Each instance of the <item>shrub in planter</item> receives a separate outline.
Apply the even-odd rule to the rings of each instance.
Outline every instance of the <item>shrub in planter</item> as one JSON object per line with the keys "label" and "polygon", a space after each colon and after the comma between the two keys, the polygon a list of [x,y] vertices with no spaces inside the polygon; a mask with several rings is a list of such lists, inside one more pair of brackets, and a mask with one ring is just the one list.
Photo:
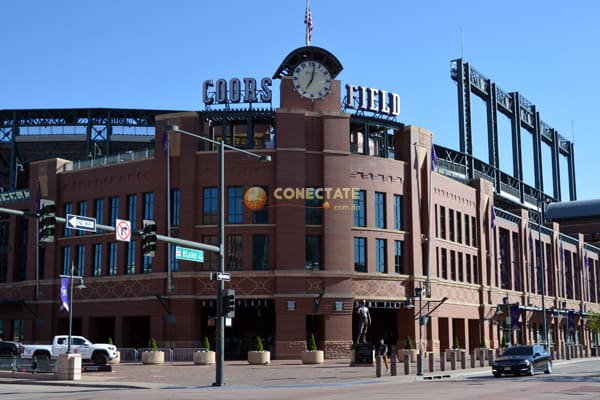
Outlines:
{"label": "shrub in planter", "polygon": [[[112,365],[120,364],[120,351],[117,350],[116,353],[116,358],[109,360],[109,364],[114,364]],[[114,345],[112,337],[109,337],[107,343],[110,345]]]}
{"label": "shrub in planter", "polygon": [[210,343],[207,337],[205,336],[202,342],[202,350],[194,352],[193,357],[193,361],[195,365],[207,365],[216,363],[216,357],[215,352],[210,350]]}
{"label": "shrub in planter", "polygon": [[255,350],[248,352],[248,363],[255,365],[266,365],[270,364],[270,351],[265,351],[263,346],[262,341],[258,335],[255,340],[255,344],[254,348]]}
{"label": "shrub in planter", "polygon": [[314,336],[312,333],[308,341],[307,346],[307,350],[301,353],[301,359],[303,364],[319,364],[324,362],[324,353],[322,350],[318,350]]}
{"label": "shrub in planter", "polygon": [[410,336],[408,336],[405,343],[405,347],[404,349],[398,350],[398,357],[400,362],[404,362],[404,356],[407,355],[409,356],[409,360],[412,364],[412,362],[416,362],[418,353],[414,346],[412,339]]}
{"label": "shrub in planter", "polygon": [[148,365],[163,364],[165,360],[164,359],[164,352],[159,350],[156,341],[152,337],[150,345],[150,351],[146,351],[142,352],[142,363]]}

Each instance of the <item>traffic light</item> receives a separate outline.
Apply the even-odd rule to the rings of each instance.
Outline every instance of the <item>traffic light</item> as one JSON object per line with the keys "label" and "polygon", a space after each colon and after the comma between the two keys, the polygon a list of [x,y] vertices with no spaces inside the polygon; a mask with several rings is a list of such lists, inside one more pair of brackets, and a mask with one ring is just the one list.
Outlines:
{"label": "traffic light", "polygon": [[39,224],[38,226],[39,230],[39,243],[54,243],[55,233],[56,218],[55,213],[56,208],[55,206],[55,202],[51,200],[40,199]]}
{"label": "traffic light", "polygon": [[156,226],[155,221],[151,220],[143,220],[142,245],[142,251],[144,256],[148,256],[152,257],[155,256],[157,236],[156,233]]}
{"label": "traffic light", "polygon": [[223,292],[222,299],[222,312],[223,316],[227,318],[231,318],[235,317],[235,291],[231,289],[228,289]]}

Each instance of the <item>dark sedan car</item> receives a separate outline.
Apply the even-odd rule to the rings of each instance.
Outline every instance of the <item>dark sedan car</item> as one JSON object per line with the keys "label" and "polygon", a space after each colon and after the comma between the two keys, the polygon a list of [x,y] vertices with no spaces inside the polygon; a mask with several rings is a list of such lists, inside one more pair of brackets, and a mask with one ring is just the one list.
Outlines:
{"label": "dark sedan car", "polygon": [[544,371],[544,373],[549,374],[552,372],[552,363],[551,356],[541,345],[518,345],[510,347],[498,358],[492,363],[492,372],[495,377],[499,377],[503,374],[510,374],[519,375],[524,374],[535,375],[536,371]]}

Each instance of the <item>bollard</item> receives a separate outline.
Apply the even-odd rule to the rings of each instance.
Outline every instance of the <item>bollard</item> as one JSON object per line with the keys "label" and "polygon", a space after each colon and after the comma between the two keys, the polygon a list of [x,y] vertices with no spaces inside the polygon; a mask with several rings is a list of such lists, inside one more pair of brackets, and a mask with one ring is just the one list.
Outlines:
{"label": "bollard", "polygon": [[461,350],[460,353],[461,354],[460,361],[461,369],[466,369],[466,352],[465,350]]}
{"label": "bollard", "polygon": [[382,357],[381,355],[377,355],[376,358],[375,367],[376,365],[376,377],[381,377],[382,363]]}
{"label": "bollard", "polygon": [[396,376],[397,374],[397,362],[395,346],[392,347],[392,352],[390,358],[390,372],[391,376]]}
{"label": "bollard", "polygon": [[487,350],[483,349],[480,349],[479,352],[480,361],[479,365],[480,367],[484,367],[485,363],[486,353]]}
{"label": "bollard", "polygon": [[446,360],[445,353],[442,352],[440,355],[440,371],[445,371]]}
{"label": "bollard", "polygon": [[405,375],[409,375],[410,373],[410,357],[407,353],[406,355],[405,353],[403,363],[404,361],[404,371]]}
{"label": "bollard", "polygon": [[451,370],[456,370],[457,352],[455,351],[451,351],[450,356],[451,354]]}
{"label": "bollard", "polygon": [[434,358],[434,354],[433,352],[429,352],[428,354],[429,366],[429,372],[434,372],[434,362],[435,362]]}
{"label": "bollard", "polygon": [[475,368],[476,354],[476,350],[472,350],[471,353],[470,366],[471,368]]}

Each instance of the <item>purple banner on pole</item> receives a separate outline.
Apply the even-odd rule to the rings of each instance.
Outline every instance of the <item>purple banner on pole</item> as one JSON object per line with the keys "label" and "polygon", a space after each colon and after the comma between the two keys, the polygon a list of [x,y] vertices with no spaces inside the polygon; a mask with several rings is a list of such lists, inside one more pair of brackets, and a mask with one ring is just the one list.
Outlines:
{"label": "purple banner on pole", "polygon": [[61,288],[60,293],[61,307],[65,309],[68,313],[70,311],[69,310],[68,290],[67,290],[69,282],[69,278],[65,277],[61,278]]}

